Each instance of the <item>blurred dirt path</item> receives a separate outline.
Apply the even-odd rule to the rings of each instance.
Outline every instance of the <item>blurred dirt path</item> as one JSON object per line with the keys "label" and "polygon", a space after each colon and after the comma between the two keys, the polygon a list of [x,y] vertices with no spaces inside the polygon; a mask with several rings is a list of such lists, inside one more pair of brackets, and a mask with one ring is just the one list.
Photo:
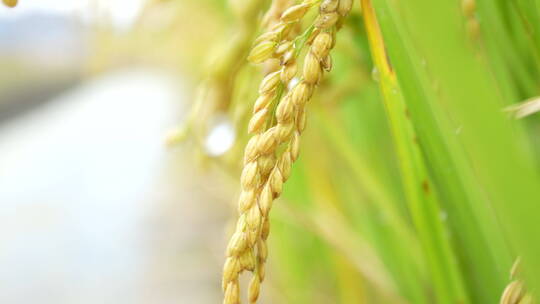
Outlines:
{"label": "blurred dirt path", "polygon": [[24,304],[135,303],[220,303],[219,283],[222,259],[224,208],[225,190],[216,185],[210,173],[201,177],[191,158],[181,149],[169,152],[162,146],[163,135],[174,122],[185,95],[178,79],[147,70],[131,70],[120,72],[89,82],[33,111],[2,125],[0,133],[0,303]]}

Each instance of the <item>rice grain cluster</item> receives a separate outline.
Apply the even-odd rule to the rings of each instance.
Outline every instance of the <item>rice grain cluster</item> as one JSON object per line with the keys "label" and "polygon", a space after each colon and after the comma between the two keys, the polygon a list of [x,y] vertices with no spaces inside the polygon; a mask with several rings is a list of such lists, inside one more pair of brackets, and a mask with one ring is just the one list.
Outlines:
{"label": "rice grain cluster", "polygon": [[[269,214],[273,201],[281,195],[284,182],[289,178],[292,165],[299,155],[300,137],[306,126],[306,118],[305,105],[310,99],[324,72],[332,70],[332,62],[329,52],[334,47],[336,33],[352,6],[352,0],[329,0],[319,1],[307,0],[285,10],[281,15],[280,20],[266,33],[255,40],[255,45],[247,59],[253,63],[262,63],[272,58],[279,59],[280,69],[270,73],[263,79],[259,87],[259,96],[254,105],[253,115],[248,125],[248,132],[253,135],[246,145],[244,156],[244,166],[241,176],[241,192],[238,205],[240,214],[235,231],[230,240],[227,249],[223,275],[224,304],[235,304],[240,303],[239,275],[245,270],[253,273],[248,290],[249,303],[256,303],[259,296],[260,287],[265,275],[265,267],[268,251],[266,242],[270,231]],[[303,17],[315,4],[319,4],[319,13],[316,19],[306,33],[306,43],[310,46],[304,58],[302,71],[297,83],[290,89],[298,72],[298,59],[301,49],[303,36],[290,35],[292,30],[299,25]]]}

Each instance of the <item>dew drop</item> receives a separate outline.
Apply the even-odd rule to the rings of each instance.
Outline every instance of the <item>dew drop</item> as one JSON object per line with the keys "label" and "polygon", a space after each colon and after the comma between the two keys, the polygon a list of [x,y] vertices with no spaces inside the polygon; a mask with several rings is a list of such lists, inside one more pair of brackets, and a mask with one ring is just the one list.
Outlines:
{"label": "dew drop", "polygon": [[443,222],[447,220],[448,216],[447,212],[445,210],[441,210],[439,215],[441,220],[442,222],[443,220]]}
{"label": "dew drop", "polygon": [[216,157],[222,155],[228,151],[232,146],[234,142],[236,137],[234,128],[230,120],[227,116],[223,115],[219,115],[214,118],[211,129],[206,139],[205,144],[206,153],[210,156]]}
{"label": "dew drop", "polygon": [[288,84],[288,90],[292,90],[300,81],[301,80],[297,77],[293,77],[295,78],[292,78]]}
{"label": "dew drop", "polygon": [[378,83],[380,80],[380,74],[378,69],[375,65],[375,67],[373,67],[371,74],[372,79],[376,82]]}

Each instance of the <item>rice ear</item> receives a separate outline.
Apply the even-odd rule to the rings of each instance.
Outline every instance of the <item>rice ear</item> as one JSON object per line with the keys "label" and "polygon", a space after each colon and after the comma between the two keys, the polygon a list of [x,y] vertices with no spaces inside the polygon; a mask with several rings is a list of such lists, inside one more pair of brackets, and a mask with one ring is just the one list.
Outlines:
{"label": "rice ear", "polygon": [[[243,270],[254,272],[248,290],[249,303],[256,303],[265,274],[264,266],[268,255],[266,241],[270,231],[269,213],[274,200],[281,194],[283,185],[290,175],[293,163],[299,157],[301,134],[305,128],[306,120],[305,106],[311,97],[325,70],[329,70],[329,53],[334,45],[334,34],[328,31],[345,15],[338,14],[337,10],[341,8],[338,0],[324,0],[319,8],[320,15],[314,23],[319,29],[310,38],[312,42],[304,60],[304,65],[299,83],[282,96],[279,92],[286,91],[297,70],[297,58],[300,53],[294,50],[293,37],[286,37],[286,32],[292,28],[292,23],[299,22],[315,2],[309,0],[286,10],[276,24],[272,25],[269,33],[261,35],[250,55],[250,61],[260,63],[274,55],[279,59],[280,67],[270,72],[263,80],[259,88],[259,96],[254,106],[253,115],[248,126],[248,132],[255,135],[245,147],[244,166],[241,178],[241,194],[239,204],[240,215],[237,225],[237,230],[230,240],[223,280],[225,291],[224,304],[236,304],[238,283],[237,278]],[[257,265],[252,265],[250,257],[257,255],[256,261]],[[270,109],[275,99],[275,112]],[[277,148],[282,146],[286,147],[281,153]],[[236,265],[243,267],[232,267]]]}

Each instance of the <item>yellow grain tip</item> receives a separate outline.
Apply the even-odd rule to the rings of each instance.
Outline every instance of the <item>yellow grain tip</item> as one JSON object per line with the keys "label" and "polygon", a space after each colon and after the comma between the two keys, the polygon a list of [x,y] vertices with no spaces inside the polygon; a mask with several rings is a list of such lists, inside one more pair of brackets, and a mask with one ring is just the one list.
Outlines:
{"label": "yellow grain tip", "polygon": [[309,8],[309,5],[305,4],[300,4],[291,7],[284,12],[281,17],[281,21],[284,22],[292,22],[296,21],[300,19],[305,15]]}
{"label": "yellow grain tip", "polygon": [[229,283],[226,289],[223,303],[226,304],[240,304],[239,289],[239,285],[238,281],[232,281],[234,282]]}
{"label": "yellow grain tip", "polygon": [[326,56],[331,48],[333,43],[332,35],[328,33],[324,32],[323,32],[318,35],[315,38],[312,45],[312,51],[317,57],[322,59],[322,58]]}
{"label": "yellow grain tip", "polygon": [[500,304],[518,304],[524,294],[523,285],[521,282],[517,281],[512,281],[506,288],[501,298]]}
{"label": "yellow grain tip", "polygon": [[335,25],[339,18],[339,15],[335,12],[330,12],[332,13],[327,13],[319,16],[315,22],[315,27],[323,29],[326,29],[334,25]]}
{"label": "yellow grain tip", "polygon": [[272,73],[267,75],[262,81],[259,88],[259,94],[263,95],[275,90],[280,82],[280,71],[276,71]]}
{"label": "yellow grain tip", "polygon": [[18,4],[18,0],[3,0],[3,2],[6,6],[11,7],[11,8],[16,6]]}
{"label": "yellow grain tip", "polygon": [[317,83],[320,77],[321,73],[321,69],[318,58],[313,54],[309,52],[305,59],[304,64],[303,73],[304,81],[310,84],[314,84]]}
{"label": "yellow grain tip", "polygon": [[254,63],[261,63],[271,57],[274,52],[275,49],[277,44],[275,42],[271,41],[263,41],[255,46],[251,51],[247,59],[251,62]]}
{"label": "yellow grain tip", "polygon": [[470,18],[474,16],[476,9],[476,1],[474,0],[463,0],[461,4],[463,14],[468,18]]}
{"label": "yellow grain tip", "polygon": [[262,129],[267,119],[269,113],[268,109],[265,108],[253,115],[249,123],[248,128],[248,133],[259,133]]}
{"label": "yellow grain tip", "polygon": [[349,12],[351,9],[353,5],[353,0],[340,0],[339,2],[338,13],[342,16],[346,16]]}
{"label": "yellow grain tip", "polygon": [[259,277],[257,276],[253,276],[250,283],[248,291],[248,295],[249,301],[251,304],[256,302],[259,296],[260,290],[260,284]]}
{"label": "yellow grain tip", "polygon": [[165,138],[165,142],[166,146],[171,147],[172,147],[182,142],[187,138],[188,132],[187,128],[185,126],[181,126],[170,130],[166,136]]}
{"label": "yellow grain tip", "polygon": [[320,5],[320,12],[325,13],[329,13],[334,12],[337,8],[339,4],[339,1],[335,0],[324,0]]}

